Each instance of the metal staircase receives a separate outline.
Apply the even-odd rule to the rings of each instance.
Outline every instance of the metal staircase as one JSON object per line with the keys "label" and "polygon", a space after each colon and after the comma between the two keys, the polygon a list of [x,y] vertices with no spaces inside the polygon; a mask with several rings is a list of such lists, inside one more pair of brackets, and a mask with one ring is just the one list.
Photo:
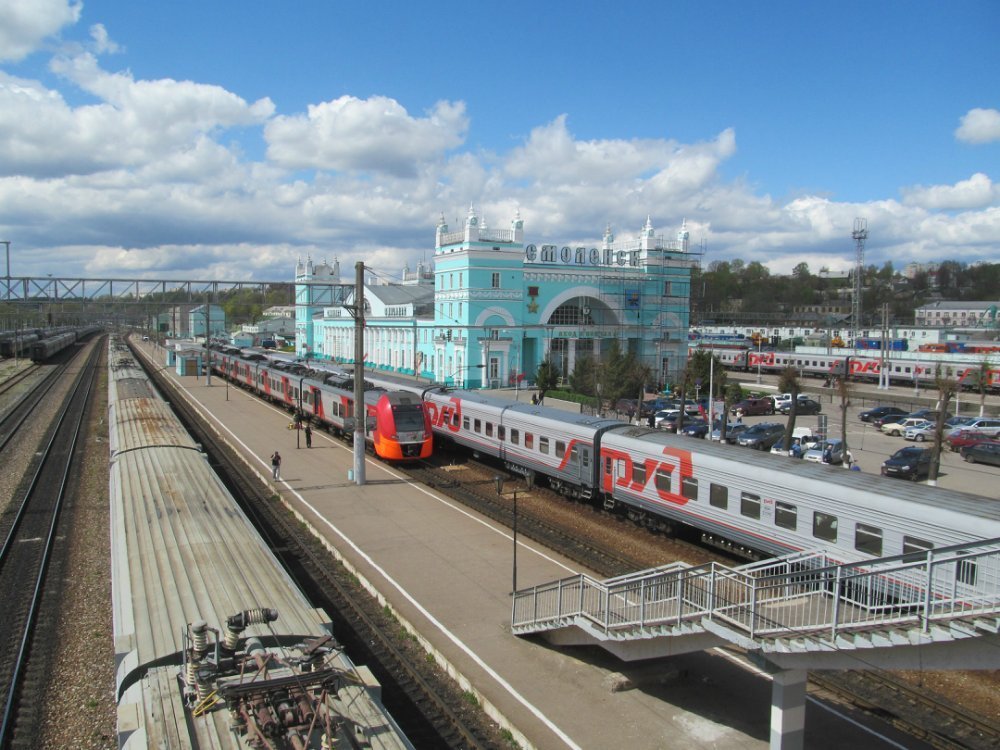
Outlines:
{"label": "metal staircase", "polygon": [[733,643],[764,655],[815,654],[950,642],[1000,633],[1000,539],[888,558],[843,563],[832,561],[824,551],[814,551],[737,567],[712,563],[695,567],[679,563],[601,581],[582,574],[515,592],[511,631],[520,635],[545,632],[554,642],[603,645],[627,659],[625,642],[645,642],[637,650],[644,659],[659,649],[665,654],[705,648],[706,639]]}

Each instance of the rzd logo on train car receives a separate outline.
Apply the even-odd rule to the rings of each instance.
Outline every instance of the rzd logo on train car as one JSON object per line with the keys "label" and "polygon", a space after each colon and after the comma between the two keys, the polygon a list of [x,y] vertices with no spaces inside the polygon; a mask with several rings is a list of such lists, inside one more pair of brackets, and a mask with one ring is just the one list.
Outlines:
{"label": "rzd logo on train car", "polygon": [[457,398],[450,398],[450,404],[440,404],[434,401],[429,401],[425,402],[425,407],[427,408],[433,428],[446,428],[453,432],[458,432],[461,421],[461,401]]}
{"label": "rzd logo on train car", "polygon": [[683,490],[684,480],[694,476],[690,451],[671,448],[663,448],[664,461],[649,457],[643,461],[643,471],[637,476],[629,452],[605,449],[602,452],[604,459],[610,458],[612,462],[612,473],[604,476],[605,491],[610,493],[613,489],[612,484],[639,494],[644,494],[646,488],[651,486],[657,497],[666,502],[684,506],[690,499],[673,489]]}
{"label": "rzd logo on train car", "polygon": [[880,374],[880,363],[875,360],[868,360],[868,361],[852,359],[849,367],[851,375],[868,374]]}
{"label": "rzd logo on train car", "polygon": [[748,362],[750,366],[760,365],[765,366],[774,366],[776,358],[775,356],[775,352],[763,352],[759,353],[751,352],[749,354]]}

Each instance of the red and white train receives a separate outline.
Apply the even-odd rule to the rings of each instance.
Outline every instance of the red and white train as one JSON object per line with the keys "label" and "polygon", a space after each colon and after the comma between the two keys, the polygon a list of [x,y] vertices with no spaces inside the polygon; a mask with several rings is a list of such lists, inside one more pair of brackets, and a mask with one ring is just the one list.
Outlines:
{"label": "red and white train", "polygon": [[386,375],[369,375],[373,383],[418,391],[427,405],[437,441],[446,440],[482,456],[490,456],[530,482],[545,482],[563,494],[619,511],[652,528],[668,531],[684,526],[699,530],[704,541],[754,557],[781,555],[823,547],[836,559],[847,561],[924,551],[1000,537],[1000,501],[796,460],[678,436],[601,417],[589,416],[463,391],[397,380]]}
{"label": "red and white train", "polygon": [[[356,426],[353,387],[332,373],[308,368],[296,363],[227,347],[210,350],[213,371],[239,385],[338,435],[350,438]],[[364,393],[366,445],[380,458],[389,461],[406,461],[429,457],[432,453],[433,439],[429,413],[418,393],[394,389],[368,388]]]}
{"label": "red and white train", "polygon": [[[922,358],[902,357],[895,353],[883,360],[880,352],[815,354],[796,352],[759,350],[734,347],[715,347],[707,346],[700,349],[712,353],[724,367],[735,371],[768,373],[777,374],[792,366],[803,375],[822,378],[841,377],[846,373],[850,379],[877,382],[881,376],[884,365],[890,384],[933,387],[937,375],[956,380],[962,388],[977,390],[983,355],[926,353]],[[1000,357],[987,365],[987,390],[1000,392]]]}

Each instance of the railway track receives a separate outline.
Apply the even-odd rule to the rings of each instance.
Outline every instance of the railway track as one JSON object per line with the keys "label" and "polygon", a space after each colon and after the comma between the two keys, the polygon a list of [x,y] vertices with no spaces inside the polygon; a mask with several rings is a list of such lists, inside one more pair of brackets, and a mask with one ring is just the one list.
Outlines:
{"label": "railway track", "polygon": [[170,394],[174,411],[201,443],[214,467],[247,515],[297,583],[315,605],[324,609],[333,622],[335,635],[355,661],[370,667],[382,685],[383,701],[416,747],[493,748],[503,744],[495,727],[470,700],[427,657],[426,652],[402,628],[314,538],[302,532],[301,525],[255,478],[247,475],[245,461],[201,423],[197,415],[161,373],[149,371],[159,388]]}
{"label": "railway track", "polygon": [[0,399],[12,391],[14,387],[26,380],[28,376],[37,372],[41,367],[36,364],[32,364],[20,370],[10,377],[0,383]]}
{"label": "railway track", "polygon": [[[78,443],[96,376],[99,347],[91,346],[84,365],[74,377],[74,385],[60,406],[23,494],[4,517],[4,539],[0,554],[0,600],[4,605],[5,638],[0,641],[0,697],[4,703],[0,725],[0,748],[6,748],[15,736],[27,738],[36,734],[36,706],[44,700],[45,665],[50,649],[44,638],[38,638],[40,623],[55,623],[58,619],[58,595],[52,594],[61,584],[61,576],[52,585],[47,576],[50,567],[58,562],[64,550],[54,542],[59,532],[60,513],[72,490],[71,473],[76,461]],[[77,361],[84,361],[82,353]]]}

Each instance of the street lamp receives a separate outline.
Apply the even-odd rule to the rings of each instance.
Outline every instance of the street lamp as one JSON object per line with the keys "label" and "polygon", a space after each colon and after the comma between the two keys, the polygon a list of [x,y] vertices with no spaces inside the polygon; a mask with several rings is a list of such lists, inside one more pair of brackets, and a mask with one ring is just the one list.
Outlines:
{"label": "street lamp", "polygon": [[762,338],[763,337],[759,338],[757,343],[758,347],[757,370],[757,384],[761,384],[761,366],[762,344]]}
{"label": "street lamp", "polygon": [[[517,589],[517,523],[518,519],[517,506],[517,490],[513,490],[513,516],[512,531],[513,545],[512,568],[512,593],[516,593]],[[496,490],[498,497],[502,497],[505,480],[503,476],[498,474],[494,476],[494,481]]]}

